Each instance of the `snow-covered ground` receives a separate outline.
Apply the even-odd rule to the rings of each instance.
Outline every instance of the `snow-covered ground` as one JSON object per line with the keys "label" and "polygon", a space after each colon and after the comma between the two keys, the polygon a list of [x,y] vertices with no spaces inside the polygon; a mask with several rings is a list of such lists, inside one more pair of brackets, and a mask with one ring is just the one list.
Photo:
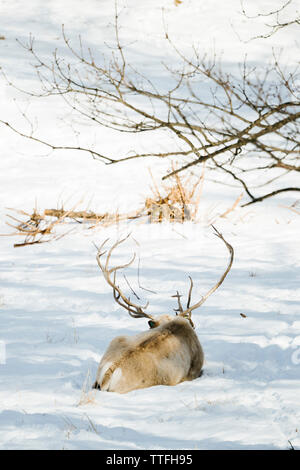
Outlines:
{"label": "snow-covered ground", "polygon": [[[95,257],[97,244],[109,237],[111,241],[130,232],[139,245],[129,239],[116,253],[115,262],[130,258],[132,251],[138,250],[141,259],[140,284],[156,293],[140,290],[143,300],[149,300],[151,313],[170,313],[176,306],[172,295],[177,291],[187,294],[189,274],[193,277],[196,297],[206,292],[216,281],[225,268],[228,255],[223,243],[214,236],[209,225],[211,216],[231,206],[240,192],[240,188],[224,188],[206,181],[199,207],[199,222],[180,224],[143,224],[135,222],[90,230],[73,223],[75,231],[55,242],[14,249],[15,237],[0,237],[0,449],[287,449],[300,447],[300,311],[300,216],[285,207],[295,201],[296,195],[282,196],[233,212],[226,218],[218,218],[215,224],[235,249],[234,265],[224,283],[192,317],[205,354],[204,372],[202,378],[173,387],[159,386],[122,395],[91,390],[99,361],[111,339],[120,334],[133,334],[148,327],[144,319],[133,319],[114,303],[111,290],[101,276]],[[99,212],[136,209],[149,193],[150,178],[149,165],[156,177],[163,175],[167,165],[155,162],[133,161],[114,166],[105,166],[86,155],[60,152],[47,154],[48,150],[18,136],[0,125],[1,150],[0,167],[0,234],[12,232],[6,224],[7,207],[31,211],[36,204],[41,209],[54,207],[62,201],[70,208],[73,204]],[[217,50],[228,63],[237,63],[247,53],[250,60],[261,64],[271,56],[273,48],[284,47],[286,64],[294,64],[298,56],[295,29],[279,32],[271,38],[247,42],[249,38],[264,32],[264,18],[248,20],[240,14],[240,0],[201,2],[197,0],[184,0],[177,8],[171,0],[119,1],[123,39],[136,44],[131,57],[155,75],[155,64],[167,54],[172,61],[172,53],[163,49],[163,16],[170,32],[183,49],[196,42],[205,51]],[[114,1],[106,0],[32,2],[0,0],[0,65],[14,82],[23,87],[36,87],[36,78],[25,50],[16,44],[16,38],[24,41],[32,33],[41,52],[47,56],[61,44],[61,23],[73,39],[79,34],[93,49],[113,40]],[[75,136],[60,99],[33,102],[5,85],[4,79],[0,84],[1,109],[0,118],[28,131],[20,110],[37,117],[42,136],[62,142]],[[130,135],[121,141],[118,135],[103,129],[93,130],[77,121],[81,142],[98,141],[104,153],[124,154],[123,144],[139,145],[139,137]],[[274,10],[274,1],[251,1],[251,13]],[[128,280],[137,289],[136,265],[128,269]]]}

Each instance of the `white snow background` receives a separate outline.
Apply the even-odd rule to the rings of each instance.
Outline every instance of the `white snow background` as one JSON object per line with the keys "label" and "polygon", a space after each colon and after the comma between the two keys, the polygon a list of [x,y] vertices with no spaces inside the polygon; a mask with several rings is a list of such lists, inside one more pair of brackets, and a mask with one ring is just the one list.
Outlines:
{"label": "white snow background", "polygon": [[[225,187],[206,181],[199,209],[199,222],[194,224],[131,224],[88,230],[75,224],[73,233],[55,242],[15,249],[13,237],[0,237],[0,405],[0,449],[287,449],[300,447],[300,314],[299,310],[300,216],[284,207],[296,201],[295,194],[284,195],[236,211],[226,218],[218,219],[215,224],[235,249],[234,265],[224,283],[192,317],[206,357],[203,377],[171,387],[158,386],[122,395],[91,390],[99,361],[112,338],[120,334],[134,334],[147,328],[146,320],[132,318],[114,303],[111,290],[102,277],[95,259],[95,245],[109,237],[111,241],[131,231],[139,246],[130,240],[118,250],[113,260],[126,261],[136,249],[141,257],[141,285],[156,292],[139,291],[144,300],[149,300],[151,313],[170,313],[176,306],[172,294],[188,292],[188,274],[192,275],[195,286],[194,298],[203,294],[215,283],[225,268],[228,254],[223,243],[214,236],[208,222],[212,212],[227,209],[241,192],[240,188]],[[99,212],[112,210],[129,211],[137,208],[149,193],[149,165],[158,179],[167,169],[166,163],[135,160],[108,167],[86,155],[69,152],[49,153],[48,149],[18,136],[0,125],[0,234],[11,233],[6,216],[8,207],[31,211],[36,204],[41,209],[54,207],[62,201]],[[283,50],[286,65],[294,65],[299,59],[297,29],[291,28],[266,39],[248,41],[252,37],[265,32],[265,18],[247,19],[242,15],[240,0],[185,0],[176,8],[172,0],[119,0],[121,39],[130,45],[130,60],[147,71],[151,78],[159,79],[160,62],[165,59],[176,62],[176,55],[165,46],[163,18],[173,39],[184,51],[196,44],[205,52],[220,52],[225,64],[234,66],[245,58],[261,65],[271,59],[273,50]],[[22,88],[36,90],[37,81],[30,56],[15,40],[27,41],[30,33],[35,37],[38,51],[47,58],[62,45],[61,24],[65,25],[67,36],[76,42],[78,34],[93,51],[102,51],[113,38],[114,2],[110,0],[54,0],[48,1],[0,0],[0,65],[11,80]],[[60,98],[33,101],[0,81],[1,117],[26,132],[29,128],[21,115],[23,110],[33,119],[37,117],[39,135],[54,142],[74,142],[73,126],[80,131],[78,138],[82,144],[97,143],[103,153],[116,156],[144,144],[137,135],[122,136],[102,128],[92,128],[71,115]],[[250,14],[269,11],[282,2],[252,0],[248,2]],[[128,280],[137,288],[136,265],[128,269]],[[154,143],[162,151],[167,145],[163,136]]]}

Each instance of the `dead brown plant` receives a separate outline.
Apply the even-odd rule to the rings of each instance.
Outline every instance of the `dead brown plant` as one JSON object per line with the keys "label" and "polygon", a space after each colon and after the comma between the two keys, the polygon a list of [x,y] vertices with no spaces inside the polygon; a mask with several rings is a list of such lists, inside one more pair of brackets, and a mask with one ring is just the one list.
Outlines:
{"label": "dead brown plant", "polygon": [[295,202],[288,206],[284,205],[279,206],[285,208],[286,208],[293,212],[299,215],[300,215],[300,201],[299,199],[295,201]]}
{"label": "dead brown plant", "polygon": [[[76,210],[76,206],[66,211],[63,204],[59,208],[46,209],[42,212],[35,207],[31,213],[18,209],[8,208],[12,213],[6,215],[10,220],[5,223],[14,230],[11,234],[0,234],[2,236],[10,236],[25,237],[21,242],[14,243],[14,247],[23,247],[58,240],[76,229],[75,227],[62,233],[56,233],[55,229],[61,224],[70,224],[70,221],[85,225],[88,230],[99,228],[104,228],[124,222],[138,219],[142,222],[159,223],[163,221],[174,222],[197,221],[198,210],[203,190],[205,171],[205,164],[204,162],[201,175],[196,177],[190,174],[184,177],[175,172],[172,184],[162,183],[158,184],[149,168],[152,181],[150,188],[152,195],[147,197],[140,208],[130,212],[98,213],[88,210]],[[238,207],[243,194],[240,194],[232,205],[223,212],[215,211],[216,207],[210,208],[204,219],[208,225],[213,223],[220,217],[226,217]],[[176,171],[176,166],[172,163],[172,171]]]}
{"label": "dead brown plant", "polygon": [[[150,169],[149,170],[153,184],[151,188],[153,195],[146,198],[145,205],[146,212],[153,223],[155,221],[160,222],[165,219],[172,221],[183,222],[187,220],[195,221],[197,215],[200,199],[203,191],[203,187],[205,170],[205,163],[204,163],[200,177],[195,178],[190,174],[184,177],[175,172],[172,184],[162,183],[160,190],[157,184]],[[172,171],[176,171],[176,165],[172,162]]]}
{"label": "dead brown plant", "polygon": [[39,213],[36,208],[31,213],[21,210],[9,208],[11,209],[8,209],[27,218],[24,220],[20,219],[20,216],[17,217],[10,214],[6,214],[9,219],[14,221],[14,223],[5,222],[7,225],[15,229],[15,232],[8,234],[10,236],[20,236],[25,237],[23,241],[19,243],[14,243],[14,247],[20,247],[48,242],[60,239],[70,233],[73,229],[67,231],[62,234],[58,234],[54,232],[55,228],[65,222],[65,218],[67,217],[67,213],[63,214],[55,220],[51,219],[46,219],[45,215]]}

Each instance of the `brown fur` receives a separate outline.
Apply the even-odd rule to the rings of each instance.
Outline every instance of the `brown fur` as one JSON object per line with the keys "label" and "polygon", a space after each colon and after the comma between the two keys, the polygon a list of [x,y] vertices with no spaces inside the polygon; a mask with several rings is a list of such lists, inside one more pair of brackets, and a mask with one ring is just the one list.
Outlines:
{"label": "brown fur", "polygon": [[192,380],[200,376],[204,359],[203,350],[195,333],[188,320],[180,316],[174,317],[163,315],[157,319],[155,328],[131,337],[125,336],[120,336],[113,339],[102,359],[98,369],[95,387],[104,390],[122,393],[126,393],[132,390],[157,385],[175,385],[183,381]]}

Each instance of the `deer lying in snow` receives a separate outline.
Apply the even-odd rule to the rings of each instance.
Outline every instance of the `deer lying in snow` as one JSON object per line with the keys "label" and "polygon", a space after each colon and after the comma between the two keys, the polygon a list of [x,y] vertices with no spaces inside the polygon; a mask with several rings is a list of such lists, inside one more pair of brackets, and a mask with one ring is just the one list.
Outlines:
{"label": "deer lying in snow", "polygon": [[184,309],[181,302],[179,293],[177,291],[178,308],[175,316],[165,314],[157,317],[144,313],[149,304],[143,307],[133,303],[127,298],[116,284],[116,271],[131,265],[135,257],[128,263],[121,266],[109,268],[109,261],[113,250],[126,239],[120,240],[113,245],[108,252],[105,264],[103,266],[101,258],[104,254],[102,250],[107,240],[100,247],[97,254],[97,261],[106,281],[113,289],[113,295],[116,302],[127,310],[130,315],[135,318],[147,317],[150,329],[134,336],[118,336],[112,340],[99,365],[94,387],[104,391],[124,393],[137,389],[149,387],[156,385],[175,385],[183,381],[190,381],[201,375],[204,358],[203,350],[194,329],[194,325],[191,318],[192,311],[200,307],[211,294],[221,285],[232,266],[234,252],[232,247],[213,226],[217,236],[224,242],[230,253],[230,258],[227,268],[217,283],[196,303],[191,306],[191,297],[193,286],[193,280],[189,275],[190,285],[186,308]]}

